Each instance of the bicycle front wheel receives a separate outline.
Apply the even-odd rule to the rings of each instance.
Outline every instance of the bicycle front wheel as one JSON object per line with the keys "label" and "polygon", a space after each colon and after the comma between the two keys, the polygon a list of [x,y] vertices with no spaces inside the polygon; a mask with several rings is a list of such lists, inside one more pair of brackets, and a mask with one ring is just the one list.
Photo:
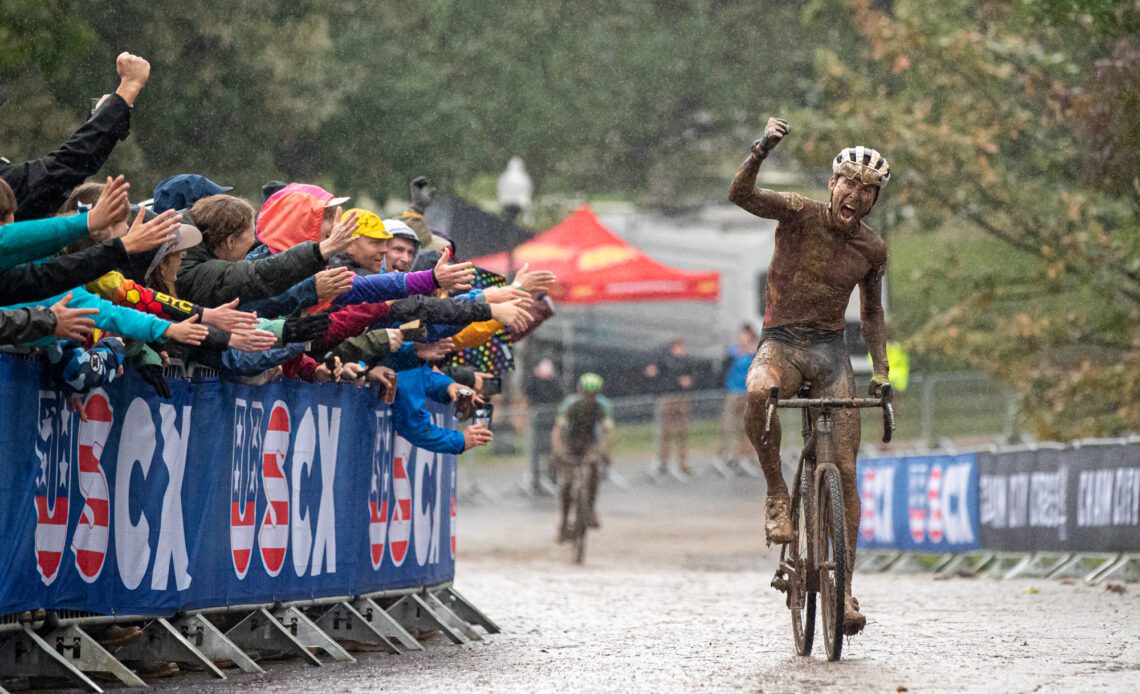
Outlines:
{"label": "bicycle front wheel", "polygon": [[824,647],[829,661],[836,661],[840,659],[842,648],[846,570],[845,521],[842,488],[838,471],[830,466],[823,469],[819,479],[815,503],[816,511],[815,558],[818,569],[819,593],[822,614]]}
{"label": "bicycle front wheel", "polygon": [[580,461],[575,470],[575,482],[574,499],[575,507],[573,533],[573,551],[575,563],[580,564],[584,562],[586,538],[590,517],[589,490],[588,476],[589,468],[588,463]]}

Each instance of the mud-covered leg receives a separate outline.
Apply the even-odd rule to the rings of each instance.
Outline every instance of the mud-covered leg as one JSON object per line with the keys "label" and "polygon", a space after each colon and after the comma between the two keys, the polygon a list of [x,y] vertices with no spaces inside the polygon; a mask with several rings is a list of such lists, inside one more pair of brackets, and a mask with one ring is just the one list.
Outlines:
{"label": "mud-covered leg", "polygon": [[783,477],[780,459],[781,429],[778,417],[773,416],[770,424],[767,420],[770,388],[777,387],[781,397],[797,391],[802,383],[802,375],[781,354],[781,344],[769,341],[762,344],[748,374],[747,383],[747,401],[745,409],[745,430],[756,452],[767,483],[767,498],[765,506],[765,528],[768,542],[785,543],[791,541],[793,534],[789,513],[790,504],[788,488]]}

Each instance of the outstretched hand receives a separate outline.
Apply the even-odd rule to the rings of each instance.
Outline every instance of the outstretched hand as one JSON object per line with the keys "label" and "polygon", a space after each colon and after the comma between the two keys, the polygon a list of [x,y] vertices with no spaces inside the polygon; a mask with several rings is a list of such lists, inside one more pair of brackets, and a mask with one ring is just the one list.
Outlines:
{"label": "outstretched hand", "polygon": [[532,294],[539,294],[548,293],[552,288],[556,281],[556,277],[554,273],[548,270],[529,270],[529,262],[521,267],[516,274],[514,281],[520,284],[524,290]]}
{"label": "outstretched hand", "polygon": [[416,356],[423,361],[432,362],[442,359],[455,350],[455,342],[450,338],[446,338],[433,343],[416,343],[414,350]]}
{"label": "outstretched hand", "polygon": [[236,298],[215,308],[206,308],[203,312],[202,322],[228,332],[255,329],[259,323],[257,313],[238,310],[239,300]]}
{"label": "outstretched hand", "polygon": [[181,322],[173,323],[164,331],[163,336],[167,339],[193,346],[199,345],[205,340],[209,333],[207,326],[198,324],[199,318],[198,314],[191,317]]}
{"label": "outstretched hand", "polygon": [[492,317],[499,322],[508,327],[514,332],[523,332],[530,324],[533,318],[522,306],[518,299],[506,302],[491,304]]}
{"label": "outstretched hand", "polygon": [[492,442],[493,438],[493,434],[490,430],[479,424],[474,424],[464,429],[464,440],[465,444],[464,451],[470,450],[472,448],[486,445]]}
{"label": "outstretched hand", "polygon": [[88,317],[99,313],[98,309],[90,308],[71,309],[67,307],[73,293],[69,292],[49,308],[56,318],[56,326],[53,334],[61,339],[84,341],[93,331],[95,327],[94,319]]}
{"label": "outstretched hand", "polygon": [[108,177],[99,198],[88,214],[88,228],[91,238],[99,242],[112,238],[110,231],[115,224],[129,215],[129,205],[128,196],[131,185],[120,175],[114,178]]}
{"label": "outstretched hand", "polygon": [[438,261],[433,270],[436,281],[440,288],[450,292],[454,290],[463,291],[469,290],[475,274],[475,266],[469,262],[451,264],[452,253],[450,248],[444,248]]}
{"label": "outstretched hand", "polygon": [[320,251],[326,260],[346,249],[352,242],[355,234],[359,227],[359,219],[357,211],[351,211],[342,218],[342,209],[338,207],[335,213],[337,220],[327,238],[320,242]]}
{"label": "outstretched hand", "polygon": [[139,212],[126,234],[121,239],[127,254],[135,254],[153,250],[165,243],[176,238],[174,232],[182,221],[182,217],[173,210],[168,210],[149,221],[145,221],[145,211],[140,208]]}

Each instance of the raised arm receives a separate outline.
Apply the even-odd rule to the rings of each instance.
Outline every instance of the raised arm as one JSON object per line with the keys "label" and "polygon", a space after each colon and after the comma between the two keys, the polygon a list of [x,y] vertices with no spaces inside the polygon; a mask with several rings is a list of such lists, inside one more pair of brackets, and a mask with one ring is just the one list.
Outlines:
{"label": "raised arm", "polygon": [[101,168],[118,142],[126,138],[130,129],[130,110],[136,98],[149,79],[150,67],[148,61],[125,52],[116,59],[116,67],[121,82],[115,93],[104,98],[89,119],[58,149],[38,159],[4,167],[0,174],[12,187],[19,203],[16,213],[17,220],[36,219],[46,217],[54,213],[72,189]]}
{"label": "raised arm", "polygon": [[788,207],[780,194],[770,190],[756,188],[755,181],[761,164],[768,154],[790,131],[787,122],[778,118],[770,118],[767,124],[764,136],[753,143],[751,152],[739,168],[730,187],[729,200],[743,209],[759,217],[781,220]]}

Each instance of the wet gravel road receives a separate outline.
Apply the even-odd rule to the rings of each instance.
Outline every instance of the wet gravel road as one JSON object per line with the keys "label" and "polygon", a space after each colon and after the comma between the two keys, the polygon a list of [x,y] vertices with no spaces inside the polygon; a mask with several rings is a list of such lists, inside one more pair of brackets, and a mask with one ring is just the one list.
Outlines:
{"label": "wet gravel road", "polygon": [[[305,668],[294,662],[271,664],[271,674],[258,678],[233,673],[225,684],[184,677],[167,681],[162,688],[277,691],[439,691],[546,692],[736,690],[772,692],[947,692],[970,691],[1033,692],[1140,691],[1140,585],[1128,585],[1123,595],[1097,587],[1040,580],[934,579],[930,576],[857,575],[854,586],[869,621],[865,633],[848,641],[841,663],[827,663],[821,654],[805,659],[792,654],[789,618],[781,596],[768,587],[776,556],[760,540],[759,482],[705,478],[685,484],[654,485],[635,480],[629,490],[604,489],[601,504],[603,529],[592,535],[585,566],[572,565],[568,548],[554,545],[554,504],[505,495],[498,503],[465,504],[460,511],[457,589],[499,623],[505,632],[459,648],[438,637],[428,640],[426,652],[397,656],[361,653],[358,664]],[[513,479],[488,480],[488,487],[506,489]]]}

